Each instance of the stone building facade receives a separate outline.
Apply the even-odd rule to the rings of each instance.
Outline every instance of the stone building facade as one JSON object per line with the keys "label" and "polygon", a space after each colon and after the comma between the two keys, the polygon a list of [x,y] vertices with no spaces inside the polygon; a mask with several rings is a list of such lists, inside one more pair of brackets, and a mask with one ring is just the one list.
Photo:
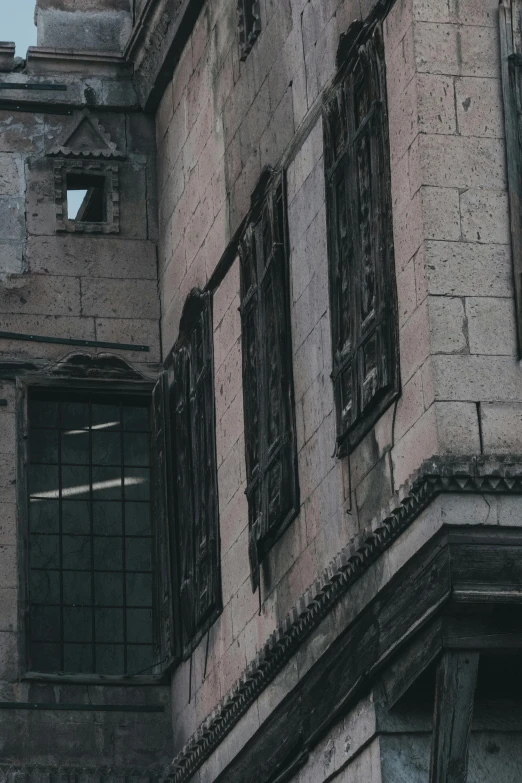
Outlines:
{"label": "stone building facade", "polygon": [[519,63],[522,41],[519,0],[424,0],[37,0],[38,44],[19,62],[11,43],[0,46],[0,777],[39,782],[51,775],[92,781],[134,779],[232,783],[514,781],[520,778],[522,719],[520,610],[522,567],[522,408],[519,201]]}

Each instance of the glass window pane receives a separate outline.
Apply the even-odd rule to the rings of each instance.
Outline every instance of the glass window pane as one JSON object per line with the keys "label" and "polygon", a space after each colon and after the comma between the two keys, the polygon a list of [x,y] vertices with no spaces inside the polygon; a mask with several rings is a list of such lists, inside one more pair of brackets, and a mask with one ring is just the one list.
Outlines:
{"label": "glass window pane", "polygon": [[94,566],[95,570],[119,570],[123,567],[122,558],[122,537],[94,537]]}
{"label": "glass window pane", "polygon": [[127,535],[150,535],[151,531],[150,504],[146,502],[130,502],[125,504],[125,527]]}
{"label": "glass window pane", "polygon": [[92,431],[92,457],[93,465],[121,465],[121,437],[119,432],[101,431]]}
{"label": "glass window pane", "polygon": [[32,568],[60,569],[60,540],[58,535],[49,535],[31,534],[30,539],[30,564]]}
{"label": "glass window pane", "polygon": [[132,606],[141,607],[146,606],[150,607],[152,604],[152,577],[148,574],[128,574],[126,577],[126,600],[128,606]]}
{"label": "glass window pane", "polygon": [[61,437],[61,459],[63,464],[84,465],[89,465],[90,433],[87,431],[83,432],[74,430],[72,431],[63,431]]}
{"label": "glass window pane", "polygon": [[29,443],[29,449],[30,461],[33,463],[52,463],[56,464],[58,461],[58,433],[56,430],[44,429],[32,429],[30,430]]}
{"label": "glass window pane", "polygon": [[62,429],[71,430],[85,429],[89,427],[89,404],[85,402],[63,402],[61,405],[61,425]]}
{"label": "glass window pane", "polygon": [[122,492],[122,479],[121,468],[111,467],[93,467],[92,473],[93,475],[93,499],[98,500],[120,500]]}
{"label": "glass window pane", "polygon": [[129,571],[152,571],[151,556],[151,539],[139,539],[126,538],[126,569]]}
{"label": "glass window pane", "polygon": [[63,607],[64,633],[64,640],[69,642],[84,643],[92,640],[92,619],[93,611],[91,608]]}
{"label": "glass window pane", "polygon": [[146,432],[149,431],[149,410],[145,407],[131,407],[123,406],[123,426],[125,431],[142,431]]}
{"label": "glass window pane", "polygon": [[67,605],[92,605],[92,577],[90,572],[81,573],[75,572],[63,572],[63,602]]}
{"label": "glass window pane", "polygon": [[90,481],[89,469],[85,467],[73,467],[70,466],[62,468],[62,498],[88,499],[90,495]]}
{"label": "glass window pane", "polygon": [[109,675],[120,675],[124,673],[124,649],[123,645],[96,644],[96,668],[98,673]]}
{"label": "glass window pane", "polygon": [[93,673],[93,650],[91,644],[66,644],[64,646],[64,671],[68,673]]}
{"label": "glass window pane", "polygon": [[118,405],[92,403],[92,428],[101,431],[110,431],[120,429],[120,410]]}
{"label": "glass window pane", "polygon": [[94,602],[96,606],[119,606],[123,605],[123,574],[119,573],[94,573]]}
{"label": "glass window pane", "polygon": [[97,608],[95,614],[95,637],[97,642],[124,642],[124,624],[123,609],[107,608],[108,609]]}
{"label": "glass window pane", "polygon": [[152,636],[152,613],[151,609],[127,609],[127,637],[129,642],[140,643],[150,643]]}
{"label": "glass window pane", "polygon": [[48,533],[54,532],[59,533],[59,500],[45,500],[31,499],[29,506],[29,519],[31,532]]}
{"label": "glass window pane", "polygon": [[62,503],[62,529],[64,533],[79,534],[90,534],[90,507],[88,501],[76,500],[64,500]]}
{"label": "glass window pane", "polygon": [[31,602],[35,604],[54,604],[58,605],[60,602],[60,573],[57,571],[31,570],[30,575],[30,590]]}
{"label": "glass window pane", "polygon": [[55,498],[59,497],[58,466],[34,465],[29,465],[29,491],[31,497],[38,496],[48,498]]}
{"label": "glass window pane", "polygon": [[87,570],[91,568],[91,540],[89,536],[74,536],[64,535],[62,538],[62,552],[63,568],[71,570]]}
{"label": "glass window pane", "polygon": [[31,610],[31,632],[32,638],[36,641],[55,641],[60,638],[60,608],[51,606],[33,606]]}
{"label": "glass window pane", "polygon": [[60,645],[56,643],[42,643],[32,642],[30,653],[30,667],[32,671],[39,672],[57,672],[61,670],[61,662]]}
{"label": "glass window pane", "polygon": [[149,433],[124,433],[124,461],[126,465],[133,466],[148,466],[150,449],[149,442]]}
{"label": "glass window pane", "polygon": [[141,500],[145,501],[149,500],[150,490],[149,486],[150,482],[150,470],[146,468],[125,468],[125,496],[126,500]]}
{"label": "glass window pane", "polygon": [[95,535],[121,535],[122,531],[122,508],[121,503],[112,501],[93,502],[93,529]]}
{"label": "glass window pane", "polygon": [[50,401],[30,399],[28,406],[29,419],[31,427],[42,427],[47,428],[51,427],[56,428],[58,423],[58,403],[55,401]]}
{"label": "glass window pane", "polygon": [[152,646],[146,645],[128,645],[127,652],[127,671],[129,675],[140,673],[150,673],[148,670],[152,668],[154,661]]}

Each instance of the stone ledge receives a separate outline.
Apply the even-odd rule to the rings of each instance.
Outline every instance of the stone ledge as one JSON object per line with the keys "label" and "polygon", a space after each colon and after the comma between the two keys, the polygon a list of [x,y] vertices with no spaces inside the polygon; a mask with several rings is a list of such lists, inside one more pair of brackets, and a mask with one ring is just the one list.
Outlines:
{"label": "stone ledge", "polygon": [[105,76],[119,79],[132,76],[132,65],[126,61],[124,57],[112,52],[71,50],[43,47],[29,47],[27,58],[27,73],[32,74],[60,73],[66,76],[72,73],[88,74],[90,76]]}
{"label": "stone ledge", "polygon": [[237,723],[262,692],[289,661],[302,643],[377,558],[390,547],[435,497],[443,493],[494,494],[522,494],[522,456],[498,457],[473,456],[456,458],[434,457],[424,462],[420,468],[373,520],[369,528],[337,555],[323,573],[303,595],[281,624],[271,635],[261,651],[247,668],[242,677],[202,724],[180,753],[175,758],[167,775],[176,783],[188,781]]}

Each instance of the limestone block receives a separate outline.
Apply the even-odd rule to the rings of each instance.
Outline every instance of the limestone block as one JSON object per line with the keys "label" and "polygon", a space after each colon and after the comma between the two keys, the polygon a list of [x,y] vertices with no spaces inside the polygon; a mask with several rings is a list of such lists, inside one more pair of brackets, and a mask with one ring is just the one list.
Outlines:
{"label": "limestone block", "polygon": [[312,436],[300,451],[298,456],[301,500],[302,504],[306,500],[316,487],[322,482],[333,466],[336,434],[335,429],[335,417],[333,413],[324,420],[322,425]]}
{"label": "limestone block", "polygon": [[18,599],[16,588],[2,588],[0,590],[0,631],[17,632]]}
{"label": "limestone block", "polygon": [[319,205],[319,210],[306,230],[303,235],[297,235],[293,224],[289,225],[291,254],[290,262],[291,290],[292,301],[297,301],[311,281],[316,272],[327,274],[328,255],[327,247],[326,208],[324,202]]}
{"label": "limestone block", "polygon": [[512,298],[492,298],[486,297],[466,298],[466,315],[467,313],[470,352],[477,354],[515,355],[517,349],[516,340],[514,305]]}
{"label": "limestone block", "polygon": [[238,392],[228,408],[220,418],[217,424],[216,440],[217,462],[219,466],[228,455],[243,433],[244,429],[243,408],[243,397],[242,392]]}
{"label": "limestone block", "polygon": [[425,245],[425,268],[429,293],[437,295],[468,296],[483,296],[486,291],[491,296],[508,297],[512,295],[512,281],[511,260],[509,248],[504,246],[453,242],[439,242],[427,241]]}
{"label": "limestone block", "polygon": [[453,400],[472,401],[478,399],[484,401],[514,402],[522,399],[522,380],[519,367],[514,357],[483,355],[436,355],[432,357],[433,380],[436,397],[442,400]]}
{"label": "limestone block", "polygon": [[327,312],[328,308],[328,282],[326,269],[314,275],[310,283],[296,302],[293,307],[293,319],[292,323],[294,352],[298,350],[315,326]]}
{"label": "limestone block", "polygon": [[476,78],[464,77],[455,79],[456,108],[459,131],[463,136],[504,138],[504,125],[501,86],[500,78]]}
{"label": "limestone block", "polygon": [[150,280],[123,280],[103,278],[88,278],[82,280],[81,297],[83,315],[97,316],[109,318],[130,318],[153,319],[159,317],[159,304],[156,281]]}
{"label": "limestone block", "polygon": [[1,434],[0,441],[0,452],[4,454],[11,454],[14,461],[16,458],[16,450],[17,434],[16,419],[13,406],[10,411],[8,408],[0,407],[0,430]]}
{"label": "limestone block", "polygon": [[35,275],[31,276],[11,276],[0,289],[0,313],[19,314],[74,315],[80,315],[80,287],[78,279],[69,277]]}
{"label": "limestone block", "polygon": [[329,83],[336,73],[336,52],[339,40],[338,26],[336,18],[332,17],[322,31],[316,45],[310,50],[304,47],[305,56],[306,78],[307,98],[309,108],[317,100],[325,86]]}
{"label": "limestone block", "polygon": [[430,239],[458,241],[461,237],[459,193],[458,188],[427,187],[422,187],[421,192],[424,227],[425,238]]}
{"label": "limestone block", "polygon": [[396,269],[402,271],[418,250],[423,240],[422,206],[420,189],[411,200],[406,202],[403,210],[395,210],[393,214],[394,239],[395,259]]}
{"label": "limestone block", "polygon": [[323,339],[323,322],[326,318],[326,316],[315,325],[315,326],[294,355],[293,361],[294,381],[294,391],[296,400],[301,400],[307,390],[323,370],[326,352]]}
{"label": "limestone block", "polygon": [[[248,553],[248,528],[245,528],[223,557],[222,562],[222,577],[223,603],[227,604],[245,581],[250,578],[250,569]],[[234,627],[235,625],[235,619],[232,615],[232,621]]]}
{"label": "limestone block", "polygon": [[295,196],[315,167],[320,164],[323,154],[323,125],[321,116],[317,121],[300,147],[287,169],[287,199],[290,204]]}
{"label": "limestone block", "polygon": [[496,27],[497,23],[497,6],[495,0],[449,0],[450,17],[452,21],[467,25],[474,25]]}
{"label": "limestone block", "polygon": [[[75,10],[71,11],[54,8],[47,10],[39,6],[37,16],[37,26],[38,32],[37,45],[54,48],[64,48],[82,50],[95,50],[121,53],[129,37],[132,27],[132,19],[128,8],[123,11],[117,11],[107,10],[107,4],[104,9],[88,12]],[[78,18],[81,14],[81,25]]]}
{"label": "limestone block", "polygon": [[[319,559],[327,559],[327,552],[323,542],[330,541],[339,552],[345,542],[342,540],[354,532],[348,530],[343,514],[342,506],[343,502],[343,490],[341,480],[340,466],[332,462],[332,467],[323,480],[309,496],[304,506],[307,544],[316,538],[317,552]],[[321,531],[325,534],[319,539]]]}
{"label": "limestone block", "polygon": [[255,151],[243,167],[240,174],[234,184],[230,197],[229,205],[230,235],[233,235],[248,212],[250,206],[252,193],[259,179],[261,172],[260,157],[259,150],[257,147]]}
{"label": "limestone block", "polygon": [[407,382],[422,364],[430,352],[431,345],[430,334],[429,314],[426,299],[416,310],[400,330],[399,336],[401,369],[401,378],[403,383]]}
{"label": "limestone block", "polygon": [[5,588],[11,588],[16,589],[18,583],[17,562],[17,546],[1,544],[0,547],[0,587]]}
{"label": "limestone block", "polygon": [[359,529],[366,529],[373,518],[388,501],[393,493],[391,476],[389,455],[385,454],[376,464],[363,480],[359,484],[355,491]]}
{"label": "limestone block", "polygon": [[53,163],[52,159],[30,159],[26,165],[26,180],[27,184],[26,201],[27,229],[29,233],[41,236],[48,235],[54,236],[56,229],[56,212]]}
{"label": "limestone block", "polygon": [[7,153],[39,152],[43,150],[44,142],[44,120],[42,115],[8,110],[2,110],[0,114],[0,151]]}
{"label": "limestone block", "polygon": [[437,453],[438,448],[436,419],[434,406],[430,407],[415,423],[395,445],[392,450],[394,485],[391,491],[396,491],[419,467],[423,461]]}
{"label": "limestone block", "polygon": [[5,197],[0,197],[0,239],[5,240],[19,240],[23,239],[25,224],[25,205],[22,199]]}
{"label": "limestone block", "polygon": [[232,348],[237,342],[241,335],[241,318],[238,307],[230,307],[226,312],[221,321],[216,328],[214,332],[214,364],[216,371],[220,367]]}
{"label": "limestone block", "polygon": [[390,157],[392,165],[404,155],[419,132],[419,112],[417,79],[412,78],[403,91],[394,91],[389,97],[388,107],[389,119]]}
{"label": "limestone block", "polygon": [[[251,585],[250,576],[248,576],[238,590],[232,597],[231,602],[231,610],[233,638],[237,639],[247,624],[252,618],[259,608],[259,602],[257,594],[253,593]],[[233,656],[234,666],[239,662],[235,655]],[[225,654],[224,662],[225,668],[227,663],[227,654]]]}
{"label": "limestone block", "polygon": [[439,445],[439,453],[456,454],[476,454],[480,453],[479,423],[476,403],[469,402],[435,402],[435,408]]}
{"label": "limestone block", "polygon": [[493,27],[465,26],[461,27],[451,24],[440,24],[428,22],[418,22],[415,26],[416,58],[418,72],[463,76],[498,77],[497,64],[499,60],[499,46],[497,30]]}
{"label": "limestone block", "polygon": [[419,136],[419,157],[422,174],[422,184],[441,187],[464,188],[485,188],[503,190],[506,186],[505,156],[504,145],[500,140],[487,138],[475,138],[471,144],[467,137],[434,135]]}
{"label": "limestone block", "polygon": [[521,427],[522,417],[522,404],[511,404],[483,403],[480,407],[481,422],[484,448],[485,453],[502,454],[518,454],[522,452],[522,431]]}
{"label": "limestone block", "polygon": [[285,151],[289,146],[294,136],[294,115],[292,93],[292,88],[289,87],[274,112],[266,129],[260,139],[261,161],[261,166],[270,165],[274,166]]}
{"label": "limestone block", "polygon": [[213,295],[213,310],[214,330],[229,309],[235,307],[239,307],[240,271],[239,258],[236,258],[225,277],[216,290]]}
{"label": "limestone block", "polygon": [[403,387],[401,395],[397,403],[394,433],[396,440],[400,440],[407,431],[420,417],[424,411],[424,401],[422,381],[422,373],[419,369]]}
{"label": "limestone block", "polygon": [[242,363],[241,340],[239,337],[230,349],[223,363],[215,371],[216,405],[216,414],[219,419],[225,412],[242,387]]}
{"label": "limestone block", "polygon": [[0,634],[0,676],[2,680],[10,682],[15,682],[19,676],[18,667],[18,638],[16,633],[3,631]]}
{"label": "limestone block", "polygon": [[17,513],[16,504],[9,502],[0,502],[0,542],[5,545],[16,546],[17,542]]}
{"label": "limestone block", "polygon": [[418,127],[420,132],[428,133],[451,134],[456,132],[457,124],[456,120],[454,87],[453,80],[444,76],[425,74],[419,74],[417,80],[418,108]]}
{"label": "limestone block", "polygon": [[27,245],[27,259],[30,273],[86,277],[118,278],[122,279],[135,278],[156,279],[156,251],[153,242],[141,240],[128,240],[117,237],[109,237],[58,235],[47,237],[29,237]]}
{"label": "limestone block", "polygon": [[463,299],[454,297],[435,297],[429,296],[429,307],[430,325],[433,353],[461,353],[466,351],[468,347],[466,329],[467,329],[465,309]]}
{"label": "limestone block", "polygon": [[333,394],[333,385],[328,373],[322,371],[312,383],[303,396],[304,437],[306,443],[321,425],[324,420],[332,413],[334,405]]}
{"label": "limestone block", "polygon": [[157,149],[156,144],[155,123],[153,118],[149,115],[139,112],[130,112],[125,115],[126,123],[126,139],[129,153],[145,153],[155,155]]}
{"label": "limestone block", "polygon": [[509,204],[507,192],[481,189],[479,190],[468,190],[460,194],[460,203],[462,234],[463,239],[467,241],[504,244],[510,244]]}
{"label": "limestone block", "polygon": [[5,153],[0,153],[0,197],[6,197],[15,198],[24,196],[24,182],[23,161],[21,155]]}
{"label": "limestone block", "polygon": [[157,319],[147,320],[131,317],[126,319],[108,318],[95,318],[96,334],[96,339],[102,341],[141,345],[147,345],[150,350],[146,353],[113,349],[117,354],[132,364],[138,361],[150,363],[160,362],[159,324]]}
{"label": "limestone block", "polygon": [[[205,238],[202,249],[205,259],[207,280],[211,276],[225,251],[228,245],[229,239],[229,226],[227,206],[225,202],[218,214],[210,218],[211,223]],[[212,199],[208,199],[211,203],[211,207],[213,207]]]}
{"label": "limestone block", "polygon": [[[57,316],[53,315],[3,314],[0,317],[0,330],[26,334],[47,336],[70,339],[78,339],[95,340],[96,336],[93,318]],[[0,341],[0,353],[4,358],[8,356],[20,358],[40,358],[57,359],[71,352],[72,347],[61,344],[17,341],[2,337]],[[83,347],[78,347],[78,351],[90,351]],[[44,298],[44,305],[41,309],[47,309]]]}
{"label": "limestone block", "polygon": [[220,506],[220,529],[221,551],[223,555],[232,545],[242,532],[248,525],[248,504],[246,495],[242,489],[239,489],[232,497],[226,507]]}
{"label": "limestone block", "polygon": [[5,279],[6,276],[20,274],[24,271],[23,250],[23,246],[21,242],[11,241],[6,242],[0,242],[0,280]]}
{"label": "limestone block", "polygon": [[244,440],[240,437],[231,448],[228,454],[223,460],[218,469],[219,507],[221,509],[225,508],[239,490],[243,487],[245,470]]}
{"label": "limestone block", "polygon": [[411,27],[413,23],[413,4],[412,0],[401,0],[392,6],[384,22],[384,37],[387,62],[389,55],[394,54],[397,48],[402,42],[407,32]]}
{"label": "limestone block", "polygon": [[146,171],[144,166],[130,162],[120,164],[119,169],[120,204],[120,235],[126,238],[147,239],[147,217],[146,206],[147,200]]}

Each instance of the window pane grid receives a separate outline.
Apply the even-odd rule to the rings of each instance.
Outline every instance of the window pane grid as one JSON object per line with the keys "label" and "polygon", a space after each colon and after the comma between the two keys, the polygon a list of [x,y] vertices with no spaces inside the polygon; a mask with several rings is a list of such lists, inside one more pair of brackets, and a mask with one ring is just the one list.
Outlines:
{"label": "window pane grid", "polygon": [[130,674],[152,665],[152,541],[149,492],[150,448],[149,409],[144,403],[131,405],[100,402],[99,398],[82,396],[47,399],[35,396],[29,403],[30,444],[29,497],[30,509],[31,631],[31,669],[44,672]]}

